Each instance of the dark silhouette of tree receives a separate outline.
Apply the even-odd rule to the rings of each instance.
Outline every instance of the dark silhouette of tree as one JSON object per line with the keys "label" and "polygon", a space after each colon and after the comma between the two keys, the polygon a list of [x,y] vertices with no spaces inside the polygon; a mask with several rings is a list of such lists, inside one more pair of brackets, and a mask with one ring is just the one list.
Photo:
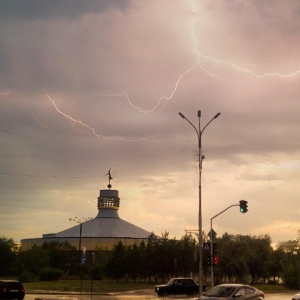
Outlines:
{"label": "dark silhouette of tree", "polygon": [[34,275],[38,275],[41,269],[51,266],[50,262],[50,258],[48,252],[44,250],[41,246],[38,246],[34,245],[30,250],[23,252],[20,253],[20,258],[22,262],[23,266],[23,271],[25,270],[33,274]]}
{"label": "dark silhouette of tree", "polygon": [[4,237],[0,238],[0,275],[2,276],[6,276],[10,274],[14,271],[13,269],[14,263],[15,265],[17,250],[17,246],[14,241],[13,239],[8,239]]}
{"label": "dark silhouette of tree", "polygon": [[284,250],[279,248],[280,249],[276,249],[271,252],[270,261],[269,268],[268,266],[269,273],[272,278],[273,283],[278,283],[278,279],[283,273],[283,263],[285,259],[286,254]]}
{"label": "dark silhouette of tree", "polygon": [[[197,240],[189,234],[184,235],[180,240],[169,238],[169,233],[165,232],[159,238],[153,234],[146,240],[130,246],[125,246],[120,242],[110,251],[97,248],[93,251],[94,263],[91,264],[92,251],[87,251],[87,263],[81,266],[80,270],[96,279],[102,279],[105,275],[118,280],[132,280],[142,282],[167,282],[171,277],[180,276],[190,276],[191,272],[198,273],[198,263],[195,259],[195,253],[198,249]],[[300,258],[299,241],[289,241],[281,244],[278,249],[272,249],[271,244],[271,239],[269,235],[252,236],[248,235],[232,235],[227,233],[213,241],[217,244],[217,255],[220,263],[214,267],[214,283],[231,282],[247,282],[251,275],[251,285],[262,281],[276,283],[280,277],[289,288],[298,288],[300,284]],[[28,251],[18,251],[16,246],[12,239],[0,238],[0,276],[19,275],[24,271],[30,273],[30,278],[37,277],[42,269],[50,268],[63,270],[65,274],[79,274],[80,256],[78,251],[67,243],[53,242],[45,243],[41,246],[34,246]],[[204,272],[208,281],[210,278],[210,267],[204,265]],[[205,234],[203,240],[208,240]]]}
{"label": "dark silhouette of tree", "polygon": [[257,284],[261,278],[264,282],[270,275],[269,268],[271,261],[271,255],[272,251],[271,244],[271,239],[269,235],[261,236],[244,236],[243,239],[248,246],[249,246],[248,253],[247,265],[251,276],[251,284]]}
{"label": "dark silhouette of tree", "polygon": [[126,250],[122,242],[121,241],[116,245],[115,245],[113,250],[111,253],[106,269],[109,276],[115,279],[119,282],[120,278],[124,276],[126,274],[125,271],[126,267],[125,266],[125,250]]}

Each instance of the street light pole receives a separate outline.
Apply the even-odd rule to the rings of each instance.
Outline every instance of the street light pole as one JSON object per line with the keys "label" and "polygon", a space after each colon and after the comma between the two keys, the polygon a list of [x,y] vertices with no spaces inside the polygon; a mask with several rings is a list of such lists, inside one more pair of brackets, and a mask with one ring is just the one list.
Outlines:
{"label": "street light pole", "polygon": [[199,295],[200,297],[203,293],[203,259],[202,246],[203,242],[202,235],[202,198],[201,200],[202,195],[201,188],[202,190],[201,184],[202,166],[202,162],[205,157],[201,152],[202,148],[202,135],[205,129],[212,121],[218,117],[222,113],[217,113],[204,127],[202,130],[200,124],[201,112],[202,111],[198,110],[198,118],[199,122],[198,129],[194,126],[194,124],[190,122],[190,120],[186,118],[183,114],[179,112],[178,114],[184,119],[193,127],[196,132],[198,141],[198,157],[199,179],[199,185],[198,183],[199,191],[199,199],[198,220],[198,232],[199,254]]}
{"label": "street light pole", "polygon": [[82,233],[82,225],[83,223],[92,219],[93,219],[92,217],[84,218],[80,219],[76,217],[74,218],[69,218],[69,221],[73,221],[79,224],[79,245],[78,250],[81,251],[81,247]]}

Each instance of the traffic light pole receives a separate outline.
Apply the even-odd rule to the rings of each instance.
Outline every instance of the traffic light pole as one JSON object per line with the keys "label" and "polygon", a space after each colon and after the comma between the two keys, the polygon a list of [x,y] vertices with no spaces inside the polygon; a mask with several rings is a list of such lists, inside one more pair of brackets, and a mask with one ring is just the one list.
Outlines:
{"label": "traffic light pole", "polygon": [[240,204],[236,204],[228,207],[210,219],[210,246],[211,268],[211,287],[215,286],[214,285],[214,275],[213,266],[214,268],[213,259],[213,233],[212,224],[212,220],[223,213],[229,209],[234,206],[240,206]]}

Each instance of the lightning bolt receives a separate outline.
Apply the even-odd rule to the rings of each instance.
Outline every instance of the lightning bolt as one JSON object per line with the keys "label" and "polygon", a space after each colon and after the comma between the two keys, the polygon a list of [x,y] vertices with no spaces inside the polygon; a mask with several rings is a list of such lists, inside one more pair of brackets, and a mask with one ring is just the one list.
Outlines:
{"label": "lightning bolt", "polygon": [[133,104],[130,98],[125,92],[117,94],[103,95],[105,96],[116,97],[120,96],[125,98],[129,104],[133,109],[137,110],[142,113],[149,113],[154,112],[157,108],[161,106],[161,102],[162,104],[163,102],[162,107],[159,111],[160,111],[166,106],[167,102],[173,98],[173,96],[176,92],[181,80],[185,77],[193,70],[197,67],[198,63],[195,64],[195,65],[187,69],[187,71],[181,75],[180,75],[175,84],[174,87],[169,96],[164,96],[159,99],[158,99],[157,103],[152,109],[148,110],[143,110],[139,107]]}
{"label": "lightning bolt", "polygon": [[[155,137],[153,136],[149,136],[137,139],[130,139],[119,137],[111,137],[102,135],[97,133],[95,129],[89,125],[85,123],[80,120],[75,119],[69,115],[61,111],[58,107],[53,99],[47,94],[47,97],[53,105],[57,112],[66,118],[73,126],[76,130],[79,130],[75,127],[76,123],[78,126],[78,124],[82,127],[88,129],[92,134],[94,136],[98,139],[110,140],[114,140],[126,142],[137,142]],[[84,131],[79,131],[82,132]]]}
{"label": "lightning bolt", "polygon": [[37,125],[43,128],[48,128],[48,126],[46,125],[41,124],[38,119],[34,113],[31,108],[28,108],[28,109],[30,113],[33,117]]}
{"label": "lightning bolt", "polygon": [[[291,78],[300,75],[300,69],[290,73],[283,74],[279,72],[269,72],[265,73],[259,72],[258,68],[254,65],[247,63],[240,65],[233,62],[202,54],[199,48],[199,42],[196,37],[195,28],[196,21],[194,17],[192,17],[191,24],[191,32],[190,32],[192,44],[192,52],[195,58],[195,62],[191,66],[186,68],[186,71],[179,75],[177,80],[176,80],[172,89],[167,96],[163,96],[159,98],[151,109],[145,110],[135,104],[126,92],[114,93],[103,95],[101,96],[110,97],[122,97],[128,104],[131,108],[141,113],[147,114],[149,113],[162,111],[167,106],[168,102],[172,100],[178,89],[182,80],[191,74],[194,70],[198,68],[207,75],[223,82],[224,84],[232,86],[233,85],[223,77],[211,72],[209,68],[204,66],[211,64],[225,66],[229,69],[235,70],[242,73],[247,74],[257,79],[262,79],[268,77]],[[151,136],[134,140],[118,137],[108,137],[97,133],[95,129],[89,125],[79,120],[75,119],[69,115],[61,111],[57,106],[53,99],[47,94],[48,99],[51,101],[57,112],[66,118],[74,128],[76,130],[81,132],[76,125],[79,125],[83,128],[87,129],[98,139],[111,139],[121,141],[134,141],[134,142],[154,137]],[[197,11],[194,0],[192,3],[192,14],[194,15]]]}
{"label": "lightning bolt", "polygon": [[11,94],[12,92],[13,91],[8,91],[6,92],[0,92],[0,96],[7,96]]}
{"label": "lightning bolt", "polygon": [[[164,96],[158,99],[156,104],[152,108],[148,110],[144,110],[140,107],[135,105],[128,95],[128,94],[124,92],[116,94],[106,95],[104,96],[119,97],[123,97],[133,109],[146,114],[154,112],[160,112],[174,96],[183,78],[187,76],[198,67],[206,74],[217,79],[222,81],[226,84],[232,86],[232,84],[222,77],[216,74],[211,72],[206,68],[204,67],[204,63],[211,63],[219,65],[223,65],[235,70],[252,76],[257,79],[262,79],[268,77],[291,78],[296,76],[300,74],[300,69],[290,73],[283,74],[279,72],[269,72],[265,73],[259,72],[257,66],[247,63],[240,65],[233,63],[235,62],[220,59],[202,54],[201,53],[198,48],[199,43],[196,38],[195,31],[195,21],[192,17],[191,26],[191,38],[193,42],[193,52],[197,61],[191,66],[182,74],[178,78],[174,85],[173,89],[168,96]],[[192,14],[196,13],[197,9],[196,9],[194,1],[192,1]],[[251,66],[251,68],[246,68],[245,65]]]}

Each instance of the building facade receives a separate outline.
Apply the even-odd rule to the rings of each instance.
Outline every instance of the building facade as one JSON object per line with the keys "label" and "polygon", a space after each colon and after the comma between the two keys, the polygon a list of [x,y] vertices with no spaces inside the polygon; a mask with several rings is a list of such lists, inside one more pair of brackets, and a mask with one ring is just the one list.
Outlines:
{"label": "building facade", "polygon": [[84,221],[77,219],[69,219],[77,222],[78,224],[70,228],[57,233],[43,234],[42,238],[25,239],[21,240],[21,247],[22,251],[27,251],[34,245],[40,246],[46,242],[66,242],[80,250],[84,247],[87,251],[91,251],[100,248],[104,250],[109,250],[113,249],[114,245],[121,241],[125,245],[139,244],[143,241],[148,241],[148,238],[154,236],[154,234],[120,218],[118,213],[120,205],[120,200],[117,189],[112,191],[110,181],[112,178],[109,170],[109,180],[108,189],[100,190],[97,204],[98,212],[97,217]]}

